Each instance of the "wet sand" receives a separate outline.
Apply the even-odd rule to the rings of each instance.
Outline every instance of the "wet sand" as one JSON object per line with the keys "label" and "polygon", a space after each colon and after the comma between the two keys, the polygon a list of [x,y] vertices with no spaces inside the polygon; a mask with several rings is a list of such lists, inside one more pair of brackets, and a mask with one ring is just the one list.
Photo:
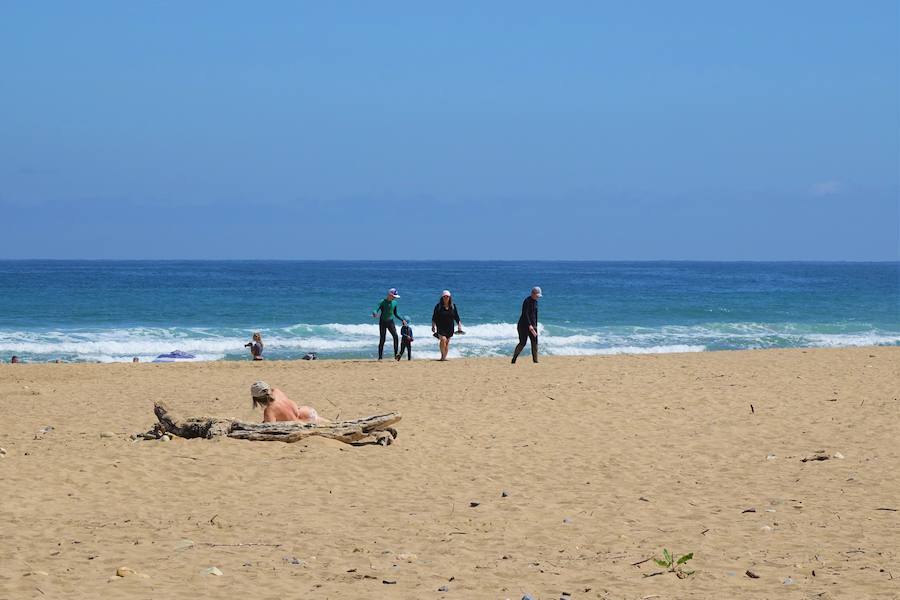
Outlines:
{"label": "wet sand", "polygon": [[[393,362],[304,362],[78,365],[0,365],[0,523],[0,599],[53,598],[523,598],[661,598],[900,598],[900,347],[828,350],[782,350],[604,357],[547,357],[535,366],[526,357],[513,367],[505,359]],[[344,419],[394,410],[404,413],[394,445],[353,447],[323,438],[290,444],[230,440],[131,441],[130,434],[151,428],[153,400],[163,400],[185,416],[215,415],[260,420],[251,407],[249,384],[261,378],[330,418]],[[685,568],[697,572],[683,579],[660,571],[649,559],[665,549],[695,555]],[[116,577],[123,565],[138,573]],[[801,460],[819,453],[829,460]],[[223,575],[204,574],[213,566]]]}

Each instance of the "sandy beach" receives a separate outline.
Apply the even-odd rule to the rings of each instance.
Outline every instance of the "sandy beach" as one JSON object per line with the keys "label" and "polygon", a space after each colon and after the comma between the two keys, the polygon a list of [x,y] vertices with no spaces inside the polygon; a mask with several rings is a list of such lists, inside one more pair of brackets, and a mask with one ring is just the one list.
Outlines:
{"label": "sandy beach", "polygon": [[[487,358],[438,363],[431,361],[214,362],[194,364],[0,364],[0,483],[0,598],[513,598],[704,598],[900,598],[900,347],[777,350],[604,357],[547,357],[538,365]],[[404,414],[393,446],[354,446],[317,438],[292,444],[231,440],[133,441],[129,436],[153,426],[152,402],[162,399],[184,416],[217,415],[257,421],[247,388],[262,378],[331,419],[347,419],[396,409]],[[686,579],[659,570],[650,559],[666,548],[679,555],[693,552]],[[121,566],[136,572],[115,576]]]}

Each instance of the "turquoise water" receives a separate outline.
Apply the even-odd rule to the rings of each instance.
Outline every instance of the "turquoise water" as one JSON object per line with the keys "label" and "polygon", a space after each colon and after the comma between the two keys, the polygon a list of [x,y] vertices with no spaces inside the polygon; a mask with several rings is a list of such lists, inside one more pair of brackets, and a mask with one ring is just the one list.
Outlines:
{"label": "turquoise water", "polygon": [[489,356],[509,354],[516,342],[515,326],[522,301],[534,284],[544,287],[540,307],[542,352],[553,355],[677,352],[782,347],[832,347],[862,345],[900,345],[900,263],[456,262],[119,261],[0,261],[0,359],[16,354],[29,361],[124,361],[136,356],[144,360],[179,348],[206,360],[247,358],[245,344],[254,330],[262,332],[268,359],[289,359],[314,351],[322,358],[373,358],[377,352],[377,323],[369,315],[390,286],[401,290],[400,312],[410,316],[416,332],[415,358],[436,357],[437,341],[430,337],[430,313],[442,289],[451,289],[468,335],[454,338],[450,356]]}

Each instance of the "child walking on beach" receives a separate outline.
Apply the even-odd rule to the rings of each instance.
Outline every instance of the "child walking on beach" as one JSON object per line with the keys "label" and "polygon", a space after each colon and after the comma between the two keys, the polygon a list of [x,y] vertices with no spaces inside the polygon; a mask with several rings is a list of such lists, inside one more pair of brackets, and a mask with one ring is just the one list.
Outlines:
{"label": "child walking on beach", "polygon": [[409,317],[404,317],[401,322],[402,323],[401,332],[401,345],[399,353],[395,359],[400,362],[405,350],[407,353],[407,359],[411,361],[411,344],[414,340],[413,335],[413,331],[409,323]]}

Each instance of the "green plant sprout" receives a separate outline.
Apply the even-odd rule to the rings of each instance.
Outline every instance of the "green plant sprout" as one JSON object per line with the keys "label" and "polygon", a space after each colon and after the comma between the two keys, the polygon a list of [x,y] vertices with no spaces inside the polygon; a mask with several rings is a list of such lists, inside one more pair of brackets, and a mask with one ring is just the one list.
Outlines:
{"label": "green plant sprout", "polygon": [[693,558],[693,552],[689,553],[677,558],[666,549],[663,549],[663,559],[653,558],[654,562],[659,566],[665,568],[669,572],[675,573],[678,578],[682,579],[695,573],[695,571],[685,571],[683,566]]}

